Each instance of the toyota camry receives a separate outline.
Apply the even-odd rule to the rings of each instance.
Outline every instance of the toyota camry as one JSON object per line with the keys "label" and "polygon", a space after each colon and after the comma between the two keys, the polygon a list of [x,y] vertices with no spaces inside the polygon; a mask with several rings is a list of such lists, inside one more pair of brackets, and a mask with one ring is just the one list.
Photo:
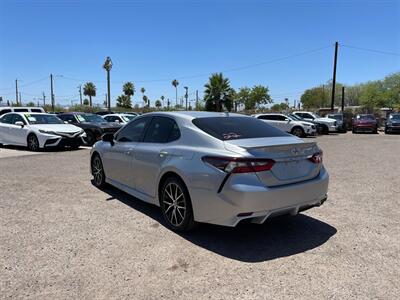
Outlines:
{"label": "toyota camry", "polygon": [[248,219],[252,222],[260,224],[270,217],[285,214],[295,215],[302,211],[322,204],[327,198],[329,176],[322,163],[322,152],[315,142],[305,142],[301,139],[286,133],[258,119],[237,114],[200,112],[160,112],[142,115],[134,119],[117,132],[104,134],[101,141],[97,142],[91,150],[91,169],[94,186],[101,187],[108,183],[142,200],[159,206],[168,226],[174,230],[181,231],[189,230],[198,222],[202,222],[235,227],[241,220]]}
{"label": "toyota camry", "polygon": [[66,124],[54,115],[43,113],[7,113],[0,117],[0,144],[14,145],[19,146],[25,146],[32,151],[37,151],[41,148],[67,146],[74,148],[77,148],[84,143],[86,136],[85,132],[80,128],[70,124]]}

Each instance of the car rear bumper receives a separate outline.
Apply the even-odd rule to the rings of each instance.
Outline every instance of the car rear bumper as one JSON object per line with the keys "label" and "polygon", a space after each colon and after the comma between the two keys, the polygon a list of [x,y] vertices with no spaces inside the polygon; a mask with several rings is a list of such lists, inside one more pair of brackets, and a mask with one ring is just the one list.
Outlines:
{"label": "car rear bumper", "polygon": [[244,219],[250,219],[255,223],[263,223],[268,217],[283,214],[296,214],[300,211],[316,206],[320,205],[326,200],[329,180],[329,175],[323,167],[320,174],[314,179],[298,183],[269,188],[262,184],[255,174],[248,176],[248,181],[236,180],[234,176],[230,177],[220,192],[194,188],[190,190],[195,219],[196,221],[228,226],[236,226],[238,222]]}
{"label": "car rear bumper", "polygon": [[357,126],[353,126],[353,131],[360,132],[373,132],[377,131],[377,126],[375,125],[355,125]]}

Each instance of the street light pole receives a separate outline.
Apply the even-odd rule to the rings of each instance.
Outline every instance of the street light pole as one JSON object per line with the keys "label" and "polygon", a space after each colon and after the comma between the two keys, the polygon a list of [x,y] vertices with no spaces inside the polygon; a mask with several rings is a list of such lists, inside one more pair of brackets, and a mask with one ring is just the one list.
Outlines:
{"label": "street light pole", "polygon": [[18,100],[18,94],[19,96],[18,89],[18,81],[16,78],[15,82],[16,90],[16,105],[18,106],[19,101]]}
{"label": "street light pole", "polygon": [[55,101],[54,97],[53,84],[53,74],[50,74],[51,88],[51,101],[52,111],[54,114],[55,110]]}
{"label": "street light pole", "polygon": [[188,87],[186,86],[184,87],[185,91],[185,97],[186,105],[185,106],[187,112],[188,109]]}
{"label": "street light pole", "polygon": [[110,114],[111,110],[111,104],[110,87],[110,70],[111,70],[113,65],[112,61],[110,57],[107,57],[105,62],[104,63],[103,67],[107,72],[107,95],[108,93],[107,101],[108,111]]}

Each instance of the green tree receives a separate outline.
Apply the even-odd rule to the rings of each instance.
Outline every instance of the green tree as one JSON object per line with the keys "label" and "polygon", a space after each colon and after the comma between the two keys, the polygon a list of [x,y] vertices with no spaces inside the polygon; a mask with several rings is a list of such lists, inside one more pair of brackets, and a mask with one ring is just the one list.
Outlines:
{"label": "green tree", "polygon": [[179,84],[178,80],[174,79],[171,83],[175,88],[176,94],[176,102],[175,104],[177,107],[178,103],[178,93],[177,88]]}
{"label": "green tree", "polygon": [[272,103],[272,100],[269,94],[269,90],[267,86],[257,85],[252,88],[250,96],[250,102],[246,104],[248,105],[246,106],[250,107],[245,109],[253,109],[257,106],[261,104],[267,104]]}
{"label": "green tree", "polygon": [[35,106],[35,103],[31,101],[29,102],[28,102],[26,106],[31,107]]}
{"label": "green tree", "polygon": [[232,108],[234,94],[234,90],[230,87],[230,83],[228,78],[224,78],[222,73],[215,73],[209,78],[209,82],[205,84],[204,99],[206,103],[204,108],[208,111],[222,111],[224,105],[229,112]]}
{"label": "green tree", "polygon": [[387,76],[386,76],[383,81],[383,88],[385,89],[384,96],[386,97],[388,104],[389,107],[396,107],[400,105],[400,72],[389,75]]}
{"label": "green tree", "polygon": [[247,87],[241,87],[236,94],[236,102],[244,105],[245,107],[245,109],[249,109],[249,105],[251,102],[251,89]]}
{"label": "green tree", "polygon": [[95,97],[96,95],[96,87],[93,82],[88,82],[84,85],[83,89],[83,93],[84,95],[89,97],[89,104],[92,108],[92,97]]}
{"label": "green tree", "polygon": [[147,96],[145,95],[143,95],[143,99],[142,97],[144,104],[144,106],[146,106],[149,100]]}
{"label": "green tree", "polygon": [[87,106],[90,104],[89,100],[85,98],[83,101],[83,103],[86,107]]}
{"label": "green tree", "polygon": [[282,102],[283,103],[278,103],[274,104],[271,106],[271,110],[275,112],[280,112],[284,111],[288,109],[288,105],[286,103]]}
{"label": "green tree", "polygon": [[162,95],[160,98],[162,102],[162,106],[164,107],[164,103],[165,97]]}
{"label": "green tree", "polygon": [[127,95],[121,95],[117,97],[116,102],[117,107],[128,108],[132,108],[132,105],[130,97]]}
{"label": "green tree", "polygon": [[387,92],[384,88],[382,81],[372,81],[363,85],[362,90],[360,97],[361,104],[366,107],[372,109],[375,107],[384,107],[388,106],[388,101],[386,97]]}
{"label": "green tree", "polygon": [[160,100],[156,100],[155,103],[156,108],[159,109],[161,109],[159,108],[163,105],[162,104]]}
{"label": "green tree", "polygon": [[131,98],[134,94],[135,92],[135,88],[133,83],[131,82],[126,82],[123,86],[123,91],[124,95],[125,95]]}

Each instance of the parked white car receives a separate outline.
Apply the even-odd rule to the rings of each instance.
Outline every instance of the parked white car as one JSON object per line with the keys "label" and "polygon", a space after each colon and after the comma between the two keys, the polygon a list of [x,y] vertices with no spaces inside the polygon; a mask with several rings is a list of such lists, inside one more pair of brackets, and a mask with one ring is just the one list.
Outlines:
{"label": "parked white car", "polygon": [[0,107],[0,116],[7,113],[12,112],[24,112],[41,113],[45,113],[45,110],[41,107],[10,107],[6,106],[4,107]]}
{"label": "parked white car", "polygon": [[257,114],[252,116],[265,122],[277,128],[292,134],[296,136],[301,137],[312,135],[316,135],[317,133],[316,126],[310,122],[300,121],[294,119],[289,116],[279,113],[267,113],[265,114]]}
{"label": "parked white car", "polygon": [[336,132],[338,131],[337,120],[325,117],[321,117],[318,115],[312,112],[302,111],[294,111],[293,114],[307,121],[315,122],[321,125],[323,132],[323,133]]}
{"label": "parked white car", "polygon": [[116,122],[121,124],[125,124],[129,122],[131,120],[137,117],[139,115],[134,114],[116,113],[115,114],[111,114],[105,115],[102,117],[108,122]]}
{"label": "parked white car", "polygon": [[66,124],[60,119],[54,115],[43,113],[7,113],[0,117],[0,144],[6,145],[25,146],[32,151],[37,151],[41,148],[50,147],[55,147],[68,146],[72,148],[77,148],[83,144],[86,136],[85,132],[80,128],[70,124]]}

